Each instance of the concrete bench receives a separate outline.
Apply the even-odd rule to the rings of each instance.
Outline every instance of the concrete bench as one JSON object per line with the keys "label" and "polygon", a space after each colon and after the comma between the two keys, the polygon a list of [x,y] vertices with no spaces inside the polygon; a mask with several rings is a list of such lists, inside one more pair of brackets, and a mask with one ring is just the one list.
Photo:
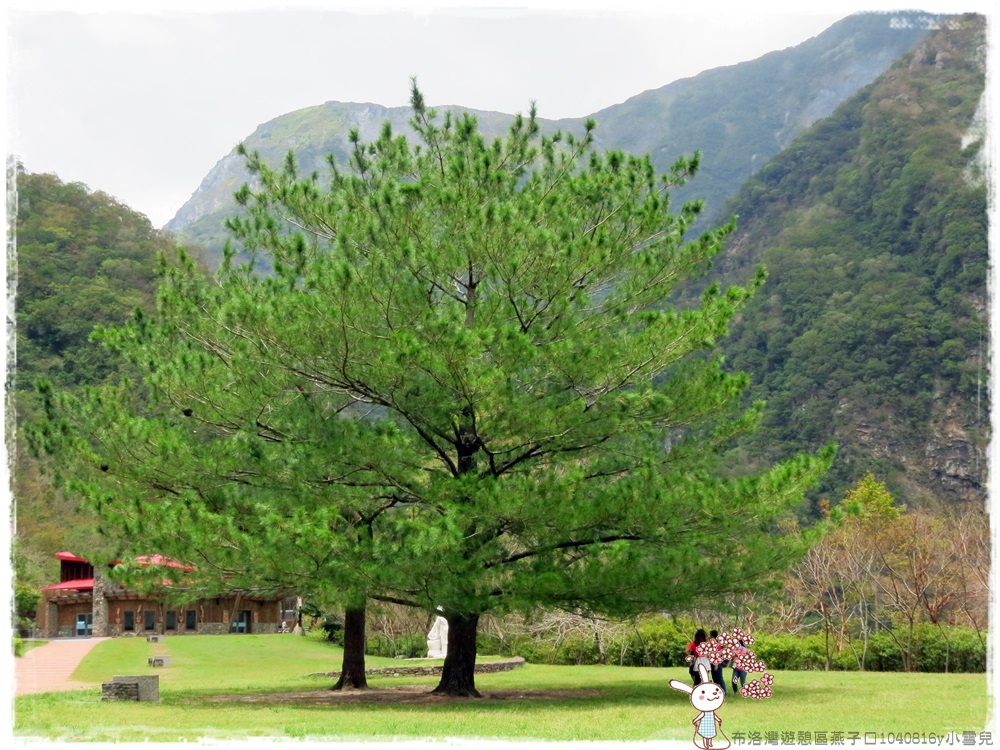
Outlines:
{"label": "concrete bench", "polygon": [[139,676],[114,676],[112,681],[102,683],[102,700],[107,701],[159,701],[158,675],[141,675]]}

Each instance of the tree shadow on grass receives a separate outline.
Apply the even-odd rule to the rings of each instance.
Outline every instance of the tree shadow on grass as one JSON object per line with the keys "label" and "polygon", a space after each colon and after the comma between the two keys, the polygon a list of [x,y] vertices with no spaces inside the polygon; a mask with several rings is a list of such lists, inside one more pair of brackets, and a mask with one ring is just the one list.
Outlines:
{"label": "tree shadow on grass", "polygon": [[369,706],[411,704],[426,706],[467,705],[481,706],[498,702],[585,700],[610,697],[614,691],[598,688],[543,689],[481,689],[482,698],[455,697],[433,693],[434,687],[425,685],[402,685],[389,687],[378,687],[365,690],[345,690],[335,691],[330,689],[230,694],[203,695],[196,698],[199,703],[224,703],[255,704],[276,706],[345,705],[364,705]]}

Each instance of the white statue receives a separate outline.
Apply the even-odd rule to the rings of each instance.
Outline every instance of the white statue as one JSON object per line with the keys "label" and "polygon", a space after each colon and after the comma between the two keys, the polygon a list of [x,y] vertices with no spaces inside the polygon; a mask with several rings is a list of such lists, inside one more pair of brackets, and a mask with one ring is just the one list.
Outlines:
{"label": "white statue", "polygon": [[445,658],[447,653],[448,633],[448,624],[446,619],[439,615],[436,619],[429,632],[427,638],[427,643],[428,649],[427,658]]}

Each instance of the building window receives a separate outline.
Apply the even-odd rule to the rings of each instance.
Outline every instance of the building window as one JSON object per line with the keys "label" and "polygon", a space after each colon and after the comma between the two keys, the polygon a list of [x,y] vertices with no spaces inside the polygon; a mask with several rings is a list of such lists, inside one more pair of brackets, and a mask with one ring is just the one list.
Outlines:
{"label": "building window", "polygon": [[134,611],[125,611],[124,614],[123,631],[135,631],[135,615]]}
{"label": "building window", "polygon": [[187,610],[185,620],[185,628],[188,630],[196,630],[196,610]]}
{"label": "building window", "polygon": [[144,630],[155,630],[155,611],[150,610],[146,610],[144,613]]}
{"label": "building window", "polygon": [[166,619],[165,630],[176,630],[176,625],[177,615],[176,611],[171,610],[166,613]]}

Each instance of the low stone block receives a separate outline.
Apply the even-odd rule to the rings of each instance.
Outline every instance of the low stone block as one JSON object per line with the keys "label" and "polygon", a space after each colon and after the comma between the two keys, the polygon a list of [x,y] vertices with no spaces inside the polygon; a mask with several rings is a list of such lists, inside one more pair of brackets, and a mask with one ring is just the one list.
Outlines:
{"label": "low stone block", "polygon": [[163,635],[148,635],[147,638],[147,642],[154,643],[160,643],[163,639]]}
{"label": "low stone block", "polygon": [[154,657],[149,657],[148,662],[149,666],[156,667],[166,667],[170,666],[171,662],[170,656],[152,656]]}
{"label": "low stone block", "polygon": [[102,701],[139,701],[139,685],[135,682],[128,682],[124,683],[116,682],[104,682],[102,685]]}
{"label": "low stone block", "polygon": [[114,676],[113,682],[119,684],[136,684],[138,687],[138,701],[159,701],[158,686],[158,675],[141,675],[139,676]]}

